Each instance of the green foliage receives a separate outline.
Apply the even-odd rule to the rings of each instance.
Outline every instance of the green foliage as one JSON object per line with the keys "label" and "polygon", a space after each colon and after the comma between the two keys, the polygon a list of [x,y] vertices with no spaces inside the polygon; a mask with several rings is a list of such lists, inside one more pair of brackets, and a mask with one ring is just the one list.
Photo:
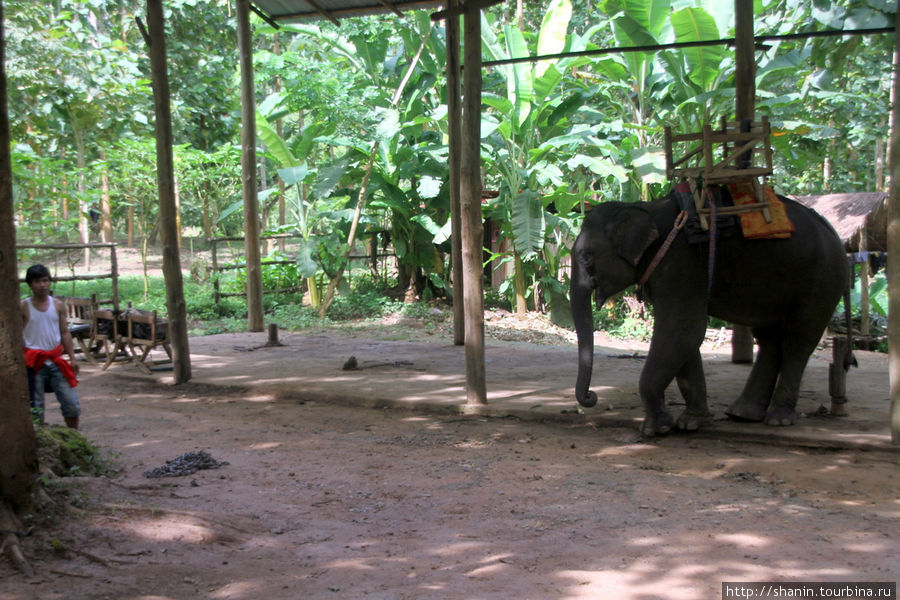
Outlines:
{"label": "green foliage", "polygon": [[76,475],[103,475],[114,471],[114,466],[110,458],[102,456],[96,447],[82,434],[75,429],[59,426],[50,427],[36,427],[35,431],[39,460],[43,468],[47,469],[55,475],[60,477]]}
{"label": "green foliage", "polygon": [[595,309],[593,315],[595,329],[603,330],[613,337],[643,341],[648,341],[652,335],[653,324],[652,307],[641,302],[630,289],[626,291]]}
{"label": "green foliage", "polygon": [[[449,192],[443,25],[432,25],[427,11],[415,11],[399,21],[374,18],[341,19],[341,24],[287,24],[276,32],[254,16],[256,83],[261,96],[259,130],[268,188],[259,193],[264,227],[299,233],[305,239],[294,265],[263,270],[267,290],[306,277],[334,276],[343,266],[349,223],[369,156],[376,158],[364,201],[361,232],[389,238],[404,273],[421,272],[438,287],[448,286]],[[501,193],[483,209],[523,261],[522,279],[535,308],[559,302],[566,285],[560,269],[588,202],[647,199],[667,191],[661,152],[664,124],[685,132],[734,114],[734,56],[731,47],[712,46],[656,52],[615,53],[494,67],[484,72],[482,147],[487,188]],[[116,236],[123,237],[130,208],[135,210],[137,235],[147,242],[157,234],[158,215],[151,96],[146,46],[132,17],[145,9],[142,0],[7,1],[4,5],[15,214],[19,242],[76,241],[80,211],[102,197],[102,177],[107,176]],[[790,193],[850,192],[884,189],[872,165],[885,156],[893,36],[871,35],[772,41],[757,51],[757,115],[767,115],[773,124],[777,186]],[[224,0],[176,0],[166,3],[176,167],[184,228],[212,227],[203,235],[237,235],[244,230],[240,171],[238,70],[233,21]],[[483,48],[487,59],[632,45],[725,38],[734,35],[734,2],[699,0],[549,0],[524,4],[520,22],[513,3],[502,3],[484,11]],[[792,2],[757,0],[754,4],[756,35],[774,35],[813,30],[889,26],[895,22],[893,2]],[[214,305],[208,285],[185,292],[191,318],[223,318],[221,328],[237,327],[245,311],[239,297]],[[159,282],[121,294],[136,305],[165,309]],[[374,296],[360,306],[339,308],[349,316],[386,310]],[[221,276],[224,291],[242,290],[241,272]],[[886,305],[877,280],[873,285],[873,313],[883,312]],[[394,95],[423,40],[424,47],[401,94]],[[279,199],[287,204],[287,223],[273,224]],[[280,311],[292,297],[267,297],[267,306]],[[277,176],[287,187],[284,196],[272,182]],[[488,296],[488,302],[507,304],[507,298]]]}
{"label": "green foliage", "polygon": [[[888,299],[888,285],[886,271],[880,271],[870,279],[868,291],[869,305],[871,314],[887,317]],[[854,287],[851,293],[851,305],[853,308],[853,316],[858,317],[861,313],[861,302],[862,300],[861,289],[862,280],[856,276],[854,283]]]}

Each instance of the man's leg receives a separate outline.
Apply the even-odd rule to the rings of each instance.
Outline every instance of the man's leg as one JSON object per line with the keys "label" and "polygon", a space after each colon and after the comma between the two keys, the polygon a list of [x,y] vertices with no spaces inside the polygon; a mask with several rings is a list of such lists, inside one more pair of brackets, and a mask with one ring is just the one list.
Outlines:
{"label": "man's leg", "polygon": [[56,365],[51,363],[48,366],[50,373],[50,383],[60,405],[63,418],[67,426],[74,429],[78,429],[81,411],[76,390],[71,387]]}
{"label": "man's leg", "polygon": [[47,382],[48,372],[45,365],[36,373],[28,368],[30,389],[29,388],[32,419],[37,419],[38,425],[44,425],[45,390]]}

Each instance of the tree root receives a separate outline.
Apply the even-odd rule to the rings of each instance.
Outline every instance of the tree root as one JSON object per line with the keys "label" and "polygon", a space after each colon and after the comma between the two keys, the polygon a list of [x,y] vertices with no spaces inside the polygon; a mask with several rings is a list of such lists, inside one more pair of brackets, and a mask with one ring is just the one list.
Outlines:
{"label": "tree root", "polygon": [[14,566],[21,572],[29,577],[33,577],[35,573],[30,564],[25,557],[19,542],[19,537],[25,534],[22,530],[22,526],[18,519],[6,503],[0,503],[0,540],[0,554],[6,552]]}

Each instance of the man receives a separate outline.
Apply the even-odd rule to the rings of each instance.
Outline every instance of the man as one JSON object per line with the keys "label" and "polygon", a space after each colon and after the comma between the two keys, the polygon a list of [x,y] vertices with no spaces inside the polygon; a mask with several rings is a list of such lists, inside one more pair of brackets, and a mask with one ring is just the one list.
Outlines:
{"label": "man", "polygon": [[[77,430],[81,411],[75,390],[79,368],[74,356],[73,339],[68,329],[65,303],[50,295],[51,276],[49,270],[41,264],[30,266],[26,273],[26,281],[33,295],[21,302],[21,307],[24,329],[25,359],[29,372],[31,399],[32,406],[43,425],[44,417],[44,397],[47,386],[54,392],[59,402],[66,425]],[[63,351],[70,357],[68,362],[63,357]]]}

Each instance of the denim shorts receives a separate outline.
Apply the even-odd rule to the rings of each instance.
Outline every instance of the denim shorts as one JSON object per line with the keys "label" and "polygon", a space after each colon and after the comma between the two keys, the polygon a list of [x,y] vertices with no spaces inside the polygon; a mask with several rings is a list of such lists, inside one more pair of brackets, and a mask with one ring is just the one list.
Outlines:
{"label": "denim shorts", "polygon": [[32,408],[36,408],[42,417],[44,413],[44,403],[45,390],[49,387],[54,393],[60,405],[63,417],[75,418],[80,416],[81,411],[76,390],[72,388],[55,363],[48,359],[37,373],[29,369],[29,384],[32,384],[33,375],[33,385],[29,385]]}

